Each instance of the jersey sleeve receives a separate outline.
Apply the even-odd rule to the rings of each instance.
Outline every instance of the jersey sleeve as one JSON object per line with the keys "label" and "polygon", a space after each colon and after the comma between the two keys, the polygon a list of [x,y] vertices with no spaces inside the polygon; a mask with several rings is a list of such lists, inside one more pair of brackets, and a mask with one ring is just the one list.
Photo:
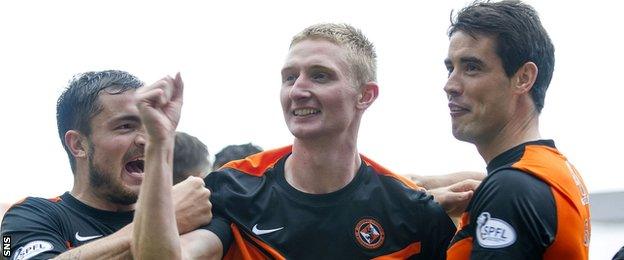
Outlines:
{"label": "jersey sleeve", "polygon": [[521,171],[510,169],[506,169],[494,173],[477,192],[471,212],[471,228],[474,235],[471,259],[541,259],[544,251],[553,241],[556,233],[556,207],[552,191],[547,184],[532,176]]}
{"label": "jersey sleeve", "polygon": [[442,260],[446,259],[446,251],[453,236],[456,230],[456,227],[450,218],[439,204],[433,200],[431,196],[428,196],[429,200],[425,203],[422,206],[416,214],[417,218],[421,222],[421,226],[425,231],[425,235],[421,247],[422,245],[421,259],[438,259]]}
{"label": "jersey sleeve", "polygon": [[6,259],[50,259],[68,250],[63,238],[61,226],[50,207],[42,202],[30,198],[22,203],[15,205],[6,212],[1,227],[3,239],[6,235],[10,237],[11,256]]}
{"label": "jersey sleeve", "polygon": [[230,222],[224,218],[213,214],[213,218],[209,224],[202,227],[201,228],[212,232],[219,238],[222,243],[224,255],[226,251],[227,252],[233,240],[233,238],[230,226]]}
{"label": "jersey sleeve", "polygon": [[223,180],[217,172],[209,174],[204,179],[206,186],[211,192],[211,201],[213,214],[213,218],[209,224],[202,227],[202,229],[208,230],[214,233],[221,241],[223,248],[223,253],[227,252],[232,242],[233,237],[230,225],[231,225],[231,221],[226,218],[223,207],[225,206],[222,198],[224,190],[219,185]]}

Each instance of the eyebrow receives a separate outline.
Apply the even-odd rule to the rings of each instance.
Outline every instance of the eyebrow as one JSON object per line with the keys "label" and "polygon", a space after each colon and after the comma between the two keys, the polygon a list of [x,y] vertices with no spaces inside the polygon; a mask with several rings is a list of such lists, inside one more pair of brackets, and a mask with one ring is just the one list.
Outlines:
{"label": "eyebrow", "polygon": [[480,59],[476,57],[472,56],[468,56],[470,57],[464,57],[460,58],[460,63],[464,64],[467,63],[476,63],[478,65],[484,65],[484,62]]}
{"label": "eyebrow", "polygon": [[326,66],[320,65],[314,65],[310,67],[311,70],[315,70],[328,71],[334,71],[334,69]]}
{"label": "eyebrow", "polygon": [[[306,70],[320,70],[326,72],[331,72],[335,70],[331,68],[323,65],[316,64],[311,66]],[[282,67],[281,73],[282,75],[286,72],[293,70],[297,66],[287,66],[283,68]]]}
{"label": "eyebrow", "polygon": [[123,115],[121,116],[112,118],[112,119],[108,122],[113,123],[128,121],[133,122],[140,123],[141,121],[140,117],[136,115]]}

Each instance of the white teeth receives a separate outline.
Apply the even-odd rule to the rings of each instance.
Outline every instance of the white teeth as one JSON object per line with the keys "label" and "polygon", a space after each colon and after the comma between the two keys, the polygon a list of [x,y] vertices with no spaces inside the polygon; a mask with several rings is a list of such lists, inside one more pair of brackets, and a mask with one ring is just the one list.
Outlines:
{"label": "white teeth", "polygon": [[305,116],[307,115],[320,113],[320,110],[313,109],[309,108],[304,108],[306,109],[297,109],[293,111],[293,114],[296,116]]}

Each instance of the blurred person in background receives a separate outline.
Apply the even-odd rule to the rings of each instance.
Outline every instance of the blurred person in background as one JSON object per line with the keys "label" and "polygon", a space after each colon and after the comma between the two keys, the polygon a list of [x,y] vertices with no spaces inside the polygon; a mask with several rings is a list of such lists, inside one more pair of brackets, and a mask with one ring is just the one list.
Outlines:
{"label": "blurred person in background", "polygon": [[183,132],[176,132],[175,140],[173,164],[173,184],[179,183],[185,180],[190,176],[193,176],[203,178],[207,175],[211,168],[208,149],[204,143],[196,137]]}

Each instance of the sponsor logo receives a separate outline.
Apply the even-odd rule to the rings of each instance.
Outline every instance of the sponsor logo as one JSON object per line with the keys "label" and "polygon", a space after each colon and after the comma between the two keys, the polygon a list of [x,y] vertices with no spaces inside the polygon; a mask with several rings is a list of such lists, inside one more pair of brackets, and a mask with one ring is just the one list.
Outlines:
{"label": "sponsor logo", "polygon": [[252,232],[256,235],[262,235],[272,233],[280,230],[284,228],[285,227],[281,227],[273,229],[259,229],[257,224],[255,224],[252,229]]}
{"label": "sponsor logo", "polygon": [[477,228],[476,232],[477,240],[480,245],[485,248],[501,248],[506,247],[513,244],[516,240],[516,233],[513,227],[503,220],[491,217],[490,213],[486,212],[482,212],[477,219]]}
{"label": "sponsor logo", "polygon": [[579,173],[576,169],[570,162],[566,161],[566,164],[570,174],[572,177],[575,184],[579,190],[581,196],[580,200],[582,204],[582,205],[586,205],[590,203],[589,201],[589,197],[588,192],[585,186],[581,180],[580,174]]}
{"label": "sponsor logo", "polygon": [[376,249],[382,246],[385,238],[385,234],[383,228],[378,222],[373,219],[369,218],[364,218],[359,221],[355,226],[354,233],[357,243],[365,248],[370,249]]}
{"label": "sponsor logo", "polygon": [[81,242],[82,242],[90,240],[101,237],[103,235],[86,236],[80,236],[77,231],[75,235],[76,240],[80,241]]}
{"label": "sponsor logo", "polygon": [[36,240],[38,241],[33,241],[19,248],[15,251],[14,260],[24,260],[29,259],[39,254],[53,249],[54,248],[52,244],[46,241]]}

